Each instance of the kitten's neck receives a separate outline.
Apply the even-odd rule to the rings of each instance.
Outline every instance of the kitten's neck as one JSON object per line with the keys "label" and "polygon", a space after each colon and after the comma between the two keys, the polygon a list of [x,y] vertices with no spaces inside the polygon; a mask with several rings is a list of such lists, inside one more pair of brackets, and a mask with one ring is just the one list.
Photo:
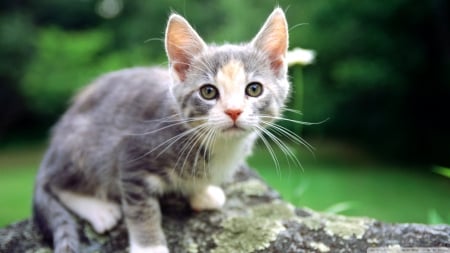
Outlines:
{"label": "kitten's neck", "polygon": [[230,138],[226,136],[218,136],[214,142],[211,149],[211,160],[209,164],[211,180],[213,184],[219,184],[230,179],[234,173],[239,167],[245,163],[245,159],[251,154],[254,143],[257,138],[257,133],[253,132],[239,138]]}

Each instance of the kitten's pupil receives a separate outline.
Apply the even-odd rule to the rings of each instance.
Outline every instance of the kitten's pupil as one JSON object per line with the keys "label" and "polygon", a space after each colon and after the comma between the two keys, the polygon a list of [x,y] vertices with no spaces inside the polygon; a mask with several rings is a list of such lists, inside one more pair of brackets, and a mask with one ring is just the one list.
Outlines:
{"label": "kitten's pupil", "polygon": [[261,95],[263,91],[263,88],[261,83],[255,82],[251,82],[253,83],[248,84],[245,91],[247,96],[253,97],[257,97]]}
{"label": "kitten's pupil", "polygon": [[204,99],[209,100],[215,99],[218,98],[219,94],[219,93],[216,87],[210,84],[205,84],[207,85],[203,85],[200,89],[200,94]]}

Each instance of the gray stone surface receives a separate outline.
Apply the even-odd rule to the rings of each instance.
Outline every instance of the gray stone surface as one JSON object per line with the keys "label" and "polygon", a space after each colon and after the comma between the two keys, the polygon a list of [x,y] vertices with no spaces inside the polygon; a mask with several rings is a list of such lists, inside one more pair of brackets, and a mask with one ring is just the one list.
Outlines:
{"label": "gray stone surface", "polygon": [[[234,181],[224,187],[228,199],[225,207],[221,211],[201,212],[192,212],[184,199],[174,196],[166,196],[161,200],[164,216],[163,224],[171,253],[200,253],[204,252],[219,253],[281,252],[285,253],[302,252],[366,252],[369,247],[385,247],[393,250],[403,247],[427,247],[440,248],[438,252],[448,252],[446,248],[450,248],[450,226],[446,225],[431,226],[418,224],[387,224],[368,218],[357,218],[326,214],[307,209],[299,209],[281,200],[276,192],[271,189],[248,168],[243,168],[236,176]],[[0,229],[0,253],[52,252],[50,247],[32,225],[29,219]],[[82,243],[82,252],[128,252],[127,232],[123,222],[112,231],[104,235],[96,235],[87,223],[80,221],[80,232]]]}

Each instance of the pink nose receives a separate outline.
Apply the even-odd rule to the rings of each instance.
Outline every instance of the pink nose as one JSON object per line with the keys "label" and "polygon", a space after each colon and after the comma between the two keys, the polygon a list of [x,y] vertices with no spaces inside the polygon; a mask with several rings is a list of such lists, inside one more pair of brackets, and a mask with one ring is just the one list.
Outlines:
{"label": "pink nose", "polygon": [[242,112],[242,110],[238,109],[227,109],[229,110],[225,110],[225,113],[234,121],[236,121],[239,116]]}

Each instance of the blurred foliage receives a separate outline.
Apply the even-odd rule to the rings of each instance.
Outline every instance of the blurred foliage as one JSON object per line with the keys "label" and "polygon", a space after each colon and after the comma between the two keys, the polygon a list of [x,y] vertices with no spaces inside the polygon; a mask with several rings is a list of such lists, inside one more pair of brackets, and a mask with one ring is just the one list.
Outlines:
{"label": "blurred foliage", "polygon": [[17,126],[20,122],[19,117],[27,112],[23,102],[17,87],[19,84],[21,77],[26,70],[28,63],[32,58],[35,50],[33,40],[35,36],[35,28],[30,17],[21,12],[14,11],[0,14],[0,105],[2,109],[2,113],[0,113],[0,140],[2,133]]}
{"label": "blurred foliage", "polygon": [[[318,56],[315,64],[300,71],[292,69],[294,91],[291,105],[304,112],[303,118],[295,114],[289,116],[308,121],[331,120],[319,125],[301,128],[305,136],[313,138],[334,138],[358,144],[383,158],[428,164],[450,164],[450,124],[442,120],[448,113],[447,101],[450,97],[450,40],[448,3],[444,0],[423,1],[407,0],[396,0],[385,2],[370,0],[358,1],[346,0],[326,1],[305,0],[301,1],[287,0],[248,1],[228,0],[211,1],[203,0],[187,1],[171,0],[135,1],[113,0],[23,0],[0,3],[0,102],[5,111],[0,118],[0,138],[8,132],[31,125],[50,125],[62,114],[74,92],[100,74],[111,70],[138,65],[167,64],[162,41],[167,17],[172,10],[185,16],[208,42],[234,42],[247,41],[252,38],[274,6],[279,5],[286,10],[290,28],[290,46],[314,49]],[[304,80],[304,88],[296,89],[300,79]],[[285,123],[291,130],[300,131],[293,124]]]}
{"label": "blurred foliage", "polygon": [[61,113],[61,109],[66,107],[71,96],[78,90],[90,82],[92,78],[106,72],[124,67],[146,62],[145,54],[137,48],[125,51],[119,51],[106,52],[104,49],[108,47],[112,37],[110,33],[103,31],[95,31],[91,30],[66,32],[53,28],[49,28],[41,31],[37,40],[37,54],[30,63],[22,81],[22,92],[26,97],[30,107],[34,109],[36,113],[44,114],[57,115]]}
{"label": "blurred foliage", "polygon": [[433,170],[434,172],[450,179],[450,168],[438,167],[437,167],[433,168]]}
{"label": "blurred foliage", "polygon": [[17,80],[23,72],[27,63],[32,57],[34,50],[33,40],[35,36],[34,27],[31,22],[30,18],[22,13],[15,12],[0,16],[0,34],[2,39],[0,41],[0,60],[0,70],[2,82],[10,80]]}
{"label": "blurred foliage", "polygon": [[428,211],[427,218],[427,223],[430,224],[450,224],[450,213],[449,213],[447,221],[441,216],[439,214],[435,209],[431,209]]}

